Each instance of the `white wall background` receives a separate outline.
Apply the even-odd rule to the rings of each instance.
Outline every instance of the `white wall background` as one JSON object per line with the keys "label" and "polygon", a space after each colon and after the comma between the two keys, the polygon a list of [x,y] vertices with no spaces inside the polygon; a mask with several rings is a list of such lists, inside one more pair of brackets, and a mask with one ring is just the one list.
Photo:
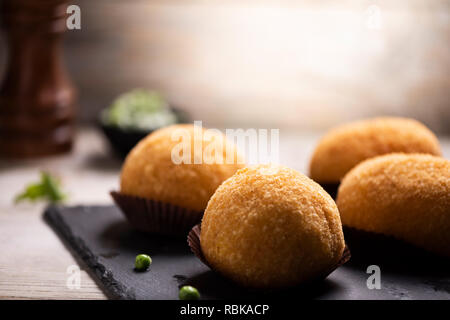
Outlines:
{"label": "white wall background", "polygon": [[310,130],[322,129],[334,124],[362,117],[378,115],[405,115],[420,119],[437,131],[450,133],[450,1],[436,0],[349,0],[345,1],[305,0],[280,1],[120,0],[74,0],[82,9],[82,30],[68,32],[66,39],[66,55],[69,69],[80,92],[81,120],[90,120],[119,93],[137,86],[158,88],[164,92],[173,103],[189,111],[195,119],[204,120],[207,125],[222,127],[286,127]]}

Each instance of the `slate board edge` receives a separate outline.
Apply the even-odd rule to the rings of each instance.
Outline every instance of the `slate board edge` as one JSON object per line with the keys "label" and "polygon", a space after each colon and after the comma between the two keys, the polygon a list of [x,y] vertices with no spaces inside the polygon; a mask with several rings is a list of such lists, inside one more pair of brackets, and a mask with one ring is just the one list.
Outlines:
{"label": "slate board edge", "polygon": [[[108,298],[123,300],[136,300],[135,294],[117,281],[113,276],[111,271],[101,264],[82,239],[74,235],[71,229],[61,215],[59,214],[58,207],[54,206],[48,206],[45,210],[43,215],[44,219],[62,241],[65,246],[78,262],[85,263],[88,267],[86,269],[91,276]],[[70,209],[83,208],[82,206],[74,206]]]}

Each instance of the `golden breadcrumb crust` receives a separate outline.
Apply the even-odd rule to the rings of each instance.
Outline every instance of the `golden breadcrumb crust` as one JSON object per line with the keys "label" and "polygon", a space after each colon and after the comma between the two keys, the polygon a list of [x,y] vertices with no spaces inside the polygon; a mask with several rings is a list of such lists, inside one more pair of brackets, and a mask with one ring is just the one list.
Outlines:
{"label": "golden breadcrumb crust", "polygon": [[[199,151],[204,151],[210,143],[219,141],[224,146],[222,155],[225,163],[227,152],[243,160],[238,154],[234,144],[226,139],[225,135],[216,132],[212,134],[212,138],[207,137],[207,142],[203,137],[203,133],[207,130],[196,128],[200,134],[194,134],[194,125],[174,125],[153,132],[138,143],[128,155],[122,168],[121,177],[121,192],[128,195],[132,195],[159,201],[202,212],[206,207],[208,201],[218,186],[226,179],[235,173],[243,164],[222,164],[218,163],[208,164],[204,163],[200,164],[174,164],[171,156],[173,148],[183,141],[176,134],[186,134],[186,137],[191,137],[191,161],[194,162],[194,144],[202,142],[202,148],[198,148]],[[175,134],[173,140],[171,134]],[[178,154],[183,155],[180,151]]]}
{"label": "golden breadcrumb crust", "polygon": [[201,230],[201,247],[206,259],[214,269],[244,286],[259,288],[273,288],[291,286],[313,279],[335,265],[342,256],[345,245],[339,214],[335,202],[318,184],[295,170],[281,166],[260,165],[241,169],[218,188],[209,202],[202,221]]}
{"label": "golden breadcrumb crust", "polygon": [[346,175],[341,184],[338,193],[337,202],[343,224],[358,229],[393,236],[416,245],[443,255],[450,256],[450,161],[443,158],[421,154],[391,154],[373,158],[365,161],[358,165]]}
{"label": "golden breadcrumb crust", "polygon": [[435,155],[441,155],[440,146],[436,137],[429,129],[419,122],[415,120],[403,118],[377,118],[359,121],[340,126],[328,132],[319,142],[313,154],[310,164],[310,177],[316,181],[323,183],[339,183],[346,173],[356,165],[366,159],[381,155],[395,152],[412,153],[423,153]]}

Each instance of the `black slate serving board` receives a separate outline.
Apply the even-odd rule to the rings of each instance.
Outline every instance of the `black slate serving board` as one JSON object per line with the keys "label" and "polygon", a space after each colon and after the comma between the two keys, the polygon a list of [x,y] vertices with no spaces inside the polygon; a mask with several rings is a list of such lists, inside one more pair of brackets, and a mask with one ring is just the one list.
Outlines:
{"label": "black slate serving board", "polygon": [[[353,256],[349,262],[335,271],[325,280],[306,287],[301,287],[279,292],[255,292],[239,287],[213,272],[199,261],[190,251],[185,238],[176,239],[145,234],[132,229],[116,206],[77,206],[75,207],[49,207],[44,214],[44,218],[60,237],[78,261],[86,266],[93,277],[108,297],[119,299],[178,299],[178,289],[183,285],[192,285],[199,289],[203,299],[287,299],[450,299],[450,265],[449,261],[388,238],[365,234],[351,230],[345,230],[345,237]],[[370,274],[366,273],[367,267],[375,264],[381,268],[381,289],[368,290],[366,282]],[[153,262],[150,269],[145,272],[137,272],[133,269],[135,256],[140,253],[146,253],[151,255]]]}

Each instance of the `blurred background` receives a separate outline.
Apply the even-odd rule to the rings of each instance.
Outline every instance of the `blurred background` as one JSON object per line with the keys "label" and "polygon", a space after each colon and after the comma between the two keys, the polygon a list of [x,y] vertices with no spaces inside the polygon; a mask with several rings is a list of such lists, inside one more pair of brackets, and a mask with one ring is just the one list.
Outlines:
{"label": "blurred background", "polygon": [[[433,130],[442,134],[450,134],[450,0],[349,0],[345,1],[309,0],[254,1],[184,0],[74,0],[68,2],[81,6],[81,29],[65,32],[64,55],[67,68],[78,93],[78,122],[91,124],[97,117],[100,110],[108,106],[118,94],[136,87],[155,88],[165,94],[170,103],[189,112],[191,118],[202,120],[210,127],[247,127],[288,128],[306,130],[322,130],[332,125],[350,120],[377,115],[403,115],[421,120]],[[0,77],[5,69],[5,46],[3,41],[0,45]]]}

